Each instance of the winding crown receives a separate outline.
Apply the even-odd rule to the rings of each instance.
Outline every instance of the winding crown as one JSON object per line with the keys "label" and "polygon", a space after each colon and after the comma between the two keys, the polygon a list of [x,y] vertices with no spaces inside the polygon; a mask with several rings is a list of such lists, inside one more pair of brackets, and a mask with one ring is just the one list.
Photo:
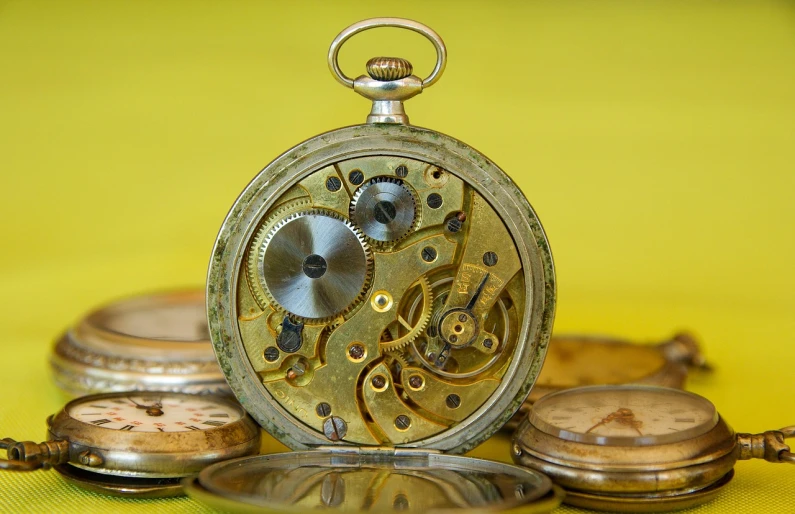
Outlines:
{"label": "winding crown", "polygon": [[390,81],[403,79],[411,75],[413,70],[411,63],[405,59],[393,57],[376,57],[369,60],[366,65],[368,75],[373,79],[380,81]]}

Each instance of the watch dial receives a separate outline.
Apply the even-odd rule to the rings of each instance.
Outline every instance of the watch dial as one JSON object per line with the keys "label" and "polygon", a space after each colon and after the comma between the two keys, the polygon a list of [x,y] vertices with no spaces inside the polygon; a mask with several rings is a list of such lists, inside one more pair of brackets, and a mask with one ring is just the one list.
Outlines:
{"label": "watch dial", "polygon": [[568,440],[604,445],[628,446],[672,443],[692,438],[707,432],[717,424],[718,416],[714,405],[703,397],[679,390],[649,386],[598,386],[571,389],[543,397],[534,405],[530,415],[530,422],[541,431]]}
{"label": "watch dial", "polygon": [[82,422],[113,430],[141,432],[178,432],[196,430],[208,430],[240,420],[243,412],[233,405],[210,396],[195,396],[164,393],[132,393],[127,395],[88,397],[82,401],[74,402],[68,412],[71,417]]}

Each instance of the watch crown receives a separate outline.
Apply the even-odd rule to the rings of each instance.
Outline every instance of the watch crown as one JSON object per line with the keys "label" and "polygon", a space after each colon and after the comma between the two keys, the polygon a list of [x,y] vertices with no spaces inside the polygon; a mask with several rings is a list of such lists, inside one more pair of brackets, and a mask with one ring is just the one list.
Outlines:
{"label": "watch crown", "polygon": [[391,81],[403,79],[411,75],[413,70],[411,63],[407,60],[401,58],[391,57],[376,57],[371,59],[367,62],[366,67],[368,74],[372,79],[380,81]]}

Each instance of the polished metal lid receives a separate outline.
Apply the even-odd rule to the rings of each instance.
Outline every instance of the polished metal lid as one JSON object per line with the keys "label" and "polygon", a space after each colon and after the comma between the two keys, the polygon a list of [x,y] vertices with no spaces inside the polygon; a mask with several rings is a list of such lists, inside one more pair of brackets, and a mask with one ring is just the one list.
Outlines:
{"label": "polished metal lid", "polygon": [[532,470],[503,463],[418,450],[371,449],[365,452],[359,448],[334,448],[311,451],[271,454],[225,461],[207,467],[196,477],[182,482],[189,496],[218,509],[237,512],[257,511],[292,512],[332,509],[338,512],[387,511],[422,512],[460,511],[475,509],[482,511],[510,510],[514,512],[548,512],[560,504],[561,495],[546,476]]}

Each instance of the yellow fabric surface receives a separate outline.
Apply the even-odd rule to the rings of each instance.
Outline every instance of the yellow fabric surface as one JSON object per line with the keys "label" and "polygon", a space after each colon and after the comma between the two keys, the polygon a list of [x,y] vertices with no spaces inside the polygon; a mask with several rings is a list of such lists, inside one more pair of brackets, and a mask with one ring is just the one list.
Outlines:
{"label": "yellow fabric surface", "polygon": [[[365,121],[369,102],[338,85],[327,72],[325,55],[331,39],[348,24],[370,16],[402,16],[424,21],[443,36],[450,52],[448,68],[439,83],[406,104],[412,123],[452,135],[479,149],[506,170],[526,193],[548,232],[559,275],[557,332],[594,332],[657,341],[682,327],[696,331],[716,372],[691,381],[689,388],[710,398],[735,429],[754,433],[795,423],[792,383],[795,358],[795,238],[795,9],[790,1],[746,1],[379,2],[131,1],[0,1],[0,171],[3,181],[0,322],[3,329],[0,416],[0,437],[42,440],[46,416],[58,410],[64,401],[50,380],[46,357],[56,336],[92,307],[117,297],[150,290],[202,285],[215,233],[233,200],[255,173],[284,150],[320,132]],[[125,500],[90,494],[64,483],[54,471],[20,474],[0,472],[0,512],[203,512],[203,508],[189,499]],[[795,512],[795,466],[739,462],[735,479],[717,500],[693,512]],[[406,56],[424,76],[434,63],[431,46],[416,34],[389,29],[365,33],[345,46],[340,63],[350,76],[360,74],[365,60],[377,54]],[[472,452],[480,457],[508,460],[508,440],[495,439]]]}

